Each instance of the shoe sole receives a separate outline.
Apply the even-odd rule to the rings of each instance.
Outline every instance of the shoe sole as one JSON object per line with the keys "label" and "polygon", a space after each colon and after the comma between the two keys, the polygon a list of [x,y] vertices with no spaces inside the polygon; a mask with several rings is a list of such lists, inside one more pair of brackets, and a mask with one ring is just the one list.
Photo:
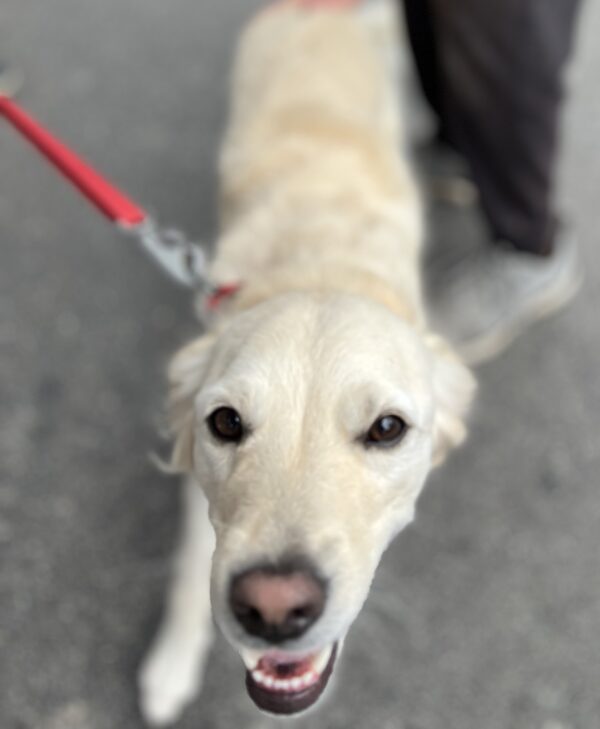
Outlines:
{"label": "shoe sole", "polygon": [[574,276],[563,284],[548,291],[538,297],[527,306],[516,320],[513,320],[509,326],[496,328],[481,337],[466,344],[457,346],[457,350],[466,364],[473,366],[485,363],[498,356],[504,351],[527,329],[533,324],[550,316],[565,307],[576,295],[580,289],[583,282],[583,275],[581,271],[577,271]]}

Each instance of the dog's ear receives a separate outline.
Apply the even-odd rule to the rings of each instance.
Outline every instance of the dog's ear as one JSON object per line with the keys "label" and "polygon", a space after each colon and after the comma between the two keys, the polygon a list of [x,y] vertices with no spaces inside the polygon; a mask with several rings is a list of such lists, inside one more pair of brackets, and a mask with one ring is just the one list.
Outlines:
{"label": "dog's ear", "polygon": [[433,431],[433,451],[432,458],[434,466],[440,465],[444,460],[451,449],[463,442],[467,432],[465,422],[466,415],[476,390],[476,383],[474,377],[445,340],[437,335],[430,335],[427,339],[427,343],[432,353],[433,363],[433,385],[435,404]]}
{"label": "dog's ear", "polygon": [[176,353],[169,364],[168,373],[170,388],[168,406],[169,427],[174,439],[170,468],[173,472],[182,473],[189,472],[193,465],[194,429],[194,400],[203,382],[214,339],[212,335],[205,335],[189,343]]}

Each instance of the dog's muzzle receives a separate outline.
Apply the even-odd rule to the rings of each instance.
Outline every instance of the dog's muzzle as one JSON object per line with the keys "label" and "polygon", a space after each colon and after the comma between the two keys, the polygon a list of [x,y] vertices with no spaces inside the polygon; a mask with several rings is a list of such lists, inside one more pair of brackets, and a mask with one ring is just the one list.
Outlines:
{"label": "dog's muzzle", "polygon": [[245,570],[231,580],[229,595],[229,604],[233,615],[245,634],[277,648],[268,647],[264,650],[241,650],[247,668],[246,685],[249,695],[260,709],[277,714],[292,714],[306,709],[317,701],[326,686],[334,665],[337,649],[335,642],[322,650],[302,653],[279,649],[282,644],[288,644],[302,637],[318,621],[324,610],[327,599],[327,582],[313,565],[305,559],[293,558],[274,564],[262,564]]}

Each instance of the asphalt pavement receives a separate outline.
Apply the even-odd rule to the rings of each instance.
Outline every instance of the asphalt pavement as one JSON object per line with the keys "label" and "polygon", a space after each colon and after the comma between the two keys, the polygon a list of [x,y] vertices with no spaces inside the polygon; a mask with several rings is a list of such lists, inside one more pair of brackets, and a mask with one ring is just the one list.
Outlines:
{"label": "asphalt pavement", "polygon": [[[5,124],[0,123],[0,721],[1,729],[135,729],[142,726],[136,707],[135,671],[159,619],[179,509],[177,482],[158,473],[147,455],[164,447],[158,433],[165,388],[164,368],[169,355],[197,329],[188,293],[171,285],[151,263],[79,199]],[[337,729],[599,729],[600,725],[600,323],[600,233],[600,3],[588,2],[584,9],[573,70],[560,169],[561,198],[579,237],[586,266],[585,288],[567,311],[535,327],[506,354],[478,371],[480,390],[468,444],[432,477],[420,503],[418,519],[386,553],[367,605],[348,638],[333,693],[320,711],[293,726]],[[216,235],[216,155],[226,113],[228,75],[237,33],[259,3],[253,0],[210,3],[200,0],[3,0],[0,9],[0,58],[17,62],[26,74],[22,103],[167,223],[176,223],[209,245]],[[263,729],[279,724],[257,711],[246,696],[240,661],[220,639],[214,648],[202,697],[184,714],[181,729]],[[461,234],[444,225],[450,243]]]}

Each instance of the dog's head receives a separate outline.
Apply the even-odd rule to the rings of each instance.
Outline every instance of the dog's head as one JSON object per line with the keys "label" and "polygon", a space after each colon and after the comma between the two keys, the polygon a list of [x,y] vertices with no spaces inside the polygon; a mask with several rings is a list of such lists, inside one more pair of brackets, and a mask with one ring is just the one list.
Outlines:
{"label": "dog's head", "polygon": [[171,367],[173,424],[176,438],[173,458],[176,469],[193,472],[207,495],[216,538],[211,587],[214,616],[221,629],[246,662],[248,692],[259,706],[274,713],[295,713],[316,702],[332,670],[337,648],[362,607],[380,557],[392,538],[412,520],[417,499],[429,470],[465,437],[463,418],[475,387],[471,375],[439,338],[424,335],[380,305],[351,295],[298,293],[279,296],[233,317],[221,330],[189,344],[175,358]]}

